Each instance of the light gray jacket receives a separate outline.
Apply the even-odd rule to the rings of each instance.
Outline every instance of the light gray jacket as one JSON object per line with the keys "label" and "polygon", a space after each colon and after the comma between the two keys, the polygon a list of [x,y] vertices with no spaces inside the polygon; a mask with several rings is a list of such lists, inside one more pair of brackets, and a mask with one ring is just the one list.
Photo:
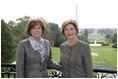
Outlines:
{"label": "light gray jacket", "polygon": [[72,46],[68,46],[67,42],[66,42],[62,44],[61,44],[60,48],[61,56],[61,64],[63,68],[62,71],[62,77],[67,78],[92,78],[93,76],[92,62],[91,57],[91,52],[88,44],[86,44],[81,41],[78,42],[78,43]]}
{"label": "light gray jacket", "polygon": [[51,45],[49,41],[44,39],[45,43],[45,50],[46,48],[45,52],[46,51],[44,56],[44,60],[42,63],[41,59],[42,61],[41,57],[40,52],[37,51],[33,49],[30,43],[29,39],[26,39],[22,41],[19,43],[17,54],[16,57],[16,69],[17,77],[20,78],[43,78],[48,77],[47,66],[51,68],[60,69],[61,67],[53,63],[51,59],[52,59],[52,54]]}

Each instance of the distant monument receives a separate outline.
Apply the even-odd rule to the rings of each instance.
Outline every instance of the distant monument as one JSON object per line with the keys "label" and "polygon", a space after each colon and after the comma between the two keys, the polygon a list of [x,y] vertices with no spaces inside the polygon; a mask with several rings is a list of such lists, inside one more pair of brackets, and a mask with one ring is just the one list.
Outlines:
{"label": "distant monument", "polygon": [[95,44],[88,44],[91,46],[102,46],[102,44],[97,44],[96,39],[94,43]]}

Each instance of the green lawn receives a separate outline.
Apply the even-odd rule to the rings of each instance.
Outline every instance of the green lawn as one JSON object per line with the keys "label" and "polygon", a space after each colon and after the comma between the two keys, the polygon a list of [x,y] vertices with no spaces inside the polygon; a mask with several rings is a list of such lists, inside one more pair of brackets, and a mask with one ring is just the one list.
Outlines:
{"label": "green lawn", "polygon": [[88,41],[91,41],[93,39],[100,39],[105,40],[105,35],[90,35],[89,34],[88,39],[91,39]]}
{"label": "green lawn", "polygon": [[109,46],[105,46],[97,47],[89,47],[91,48],[91,52],[96,53],[100,54],[98,55],[100,56],[92,56],[92,60],[95,61],[106,61],[108,65],[116,67],[114,68],[117,69],[117,49],[113,48],[112,49],[112,45]]}
{"label": "green lawn", "polygon": [[60,61],[60,48],[54,47],[52,47],[52,55],[53,61]]}
{"label": "green lawn", "polygon": [[[92,56],[92,61],[106,61],[107,64],[111,66],[112,66],[116,67],[114,68],[117,69],[117,49],[113,48],[112,49],[112,45],[108,46],[104,46],[98,47],[89,47],[91,48],[91,52],[96,53],[100,54],[99,55],[98,57],[96,56]],[[60,49],[55,47],[52,47],[52,57],[54,61],[59,61],[60,59]]]}

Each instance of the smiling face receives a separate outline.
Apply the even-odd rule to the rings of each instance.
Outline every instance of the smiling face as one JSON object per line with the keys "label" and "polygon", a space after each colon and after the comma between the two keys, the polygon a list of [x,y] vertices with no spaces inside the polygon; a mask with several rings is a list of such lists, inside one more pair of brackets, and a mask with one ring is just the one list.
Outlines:
{"label": "smiling face", "polygon": [[36,25],[38,26],[35,26],[32,28],[30,32],[33,37],[36,38],[40,38],[42,34],[42,27],[40,25]]}
{"label": "smiling face", "polygon": [[64,34],[68,39],[69,40],[70,40],[76,37],[77,31],[73,25],[74,24],[68,24],[64,29]]}

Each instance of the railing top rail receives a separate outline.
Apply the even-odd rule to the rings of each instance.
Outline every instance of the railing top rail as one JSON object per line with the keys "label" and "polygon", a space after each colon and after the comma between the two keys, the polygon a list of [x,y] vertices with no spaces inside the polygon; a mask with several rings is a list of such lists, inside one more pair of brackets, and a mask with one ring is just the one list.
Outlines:
{"label": "railing top rail", "polygon": [[6,63],[2,63],[1,66],[13,67],[17,66],[15,65],[17,64],[12,64]]}
{"label": "railing top rail", "polygon": [[[109,69],[93,69],[94,72],[100,72],[113,73],[117,73],[117,70]],[[15,67],[17,65],[15,64],[3,63],[1,63],[1,67],[5,66],[10,67]],[[50,69],[52,68],[47,68]]]}
{"label": "railing top rail", "polygon": [[93,69],[94,72],[100,72],[113,73],[117,73],[117,70],[109,69]]}

